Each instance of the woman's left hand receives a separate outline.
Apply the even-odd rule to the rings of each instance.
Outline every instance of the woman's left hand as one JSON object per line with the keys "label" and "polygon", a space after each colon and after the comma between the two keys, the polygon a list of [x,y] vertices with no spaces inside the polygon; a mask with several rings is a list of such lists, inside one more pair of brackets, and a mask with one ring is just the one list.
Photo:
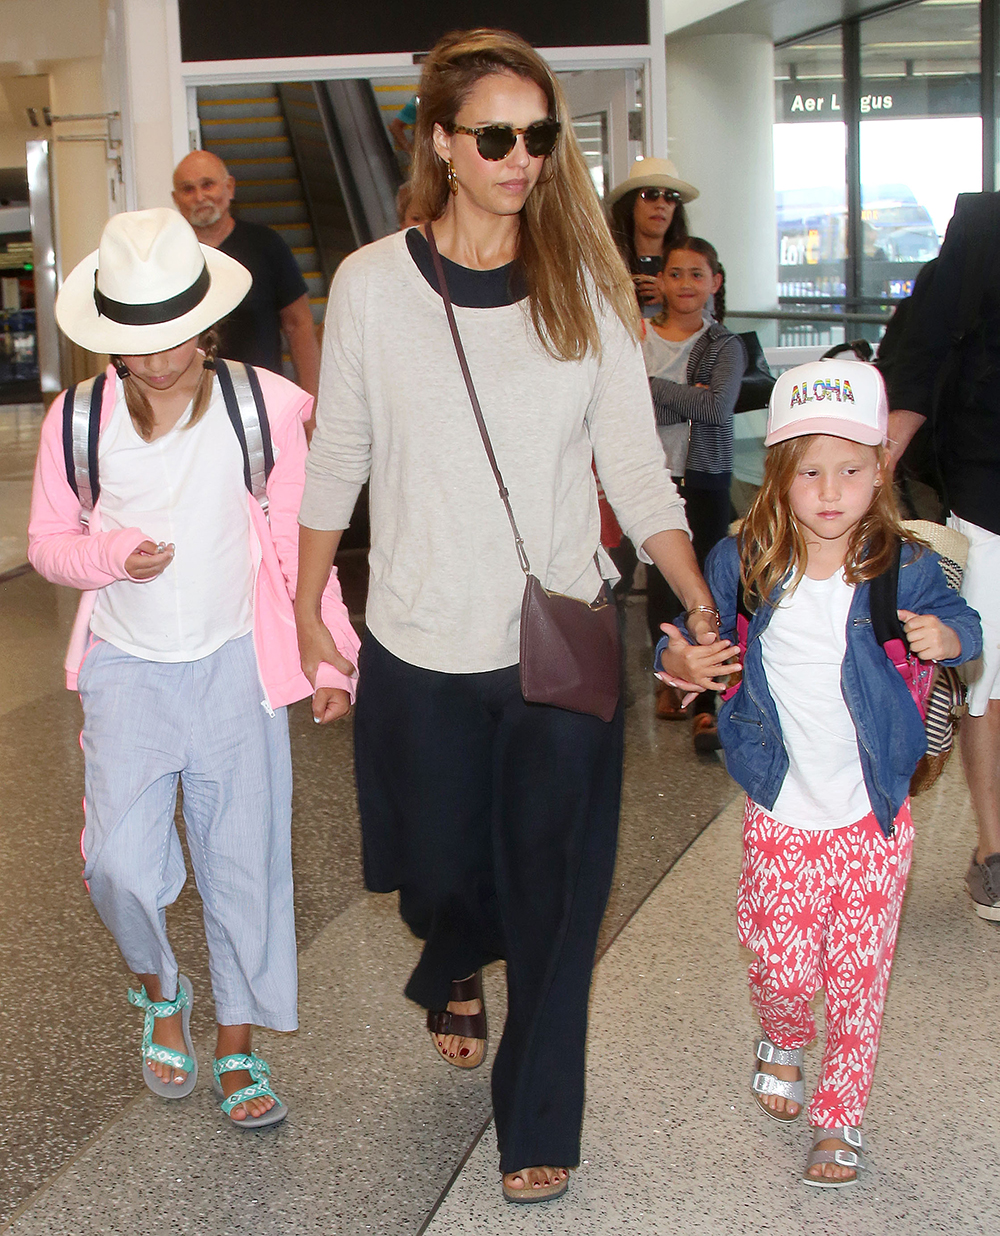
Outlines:
{"label": "woman's left hand", "polygon": [[730,675],[743,669],[739,661],[740,648],[727,640],[720,640],[713,631],[710,640],[695,645],[689,644],[673,624],[665,623],[660,627],[668,637],[668,646],[660,659],[662,671],[657,675],[665,682],[689,693],[688,702],[703,690],[724,690]]}
{"label": "woman's left hand", "polygon": [[[693,609],[685,616],[687,628],[696,643],[700,645],[708,645],[718,640],[718,616],[714,611],[710,611],[708,606],[700,609]],[[669,634],[667,629],[670,624],[665,624],[660,628]],[[670,627],[670,632],[677,629]]]}

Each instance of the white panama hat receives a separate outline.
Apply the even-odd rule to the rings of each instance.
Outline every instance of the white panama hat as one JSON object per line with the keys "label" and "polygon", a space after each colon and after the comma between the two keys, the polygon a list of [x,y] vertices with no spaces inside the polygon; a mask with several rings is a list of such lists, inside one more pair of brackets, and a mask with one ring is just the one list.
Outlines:
{"label": "white panama hat", "polygon": [[249,291],[253,277],[240,263],[215,248],[200,244],[192,227],[179,213],[166,207],[118,214],[105,225],[99,248],[78,263],[65,280],[56,300],[55,314],[58,325],[71,340],[94,353],[145,355],[170,349],[202,333],[237,306]]}
{"label": "white panama hat", "polygon": [[790,438],[812,434],[831,435],[874,446],[887,442],[888,404],[883,378],[875,367],[860,361],[836,359],[813,362],[787,370],[778,377],[770,397],[764,446],[768,447]]}
{"label": "white panama hat", "polygon": [[675,166],[671,160],[655,158],[636,159],[626,180],[613,188],[607,196],[606,202],[609,207],[628,192],[648,187],[669,189],[677,192],[683,203],[688,203],[699,197],[699,190],[689,183],[679,178]]}

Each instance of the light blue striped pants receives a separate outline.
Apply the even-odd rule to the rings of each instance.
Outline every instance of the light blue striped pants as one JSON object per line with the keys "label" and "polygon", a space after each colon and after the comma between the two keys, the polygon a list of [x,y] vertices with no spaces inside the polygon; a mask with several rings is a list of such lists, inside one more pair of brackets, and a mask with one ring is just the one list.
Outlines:
{"label": "light blue striped pants", "polygon": [[83,739],[86,772],[85,877],[95,906],[133,972],[158,974],[166,1000],[175,996],[178,966],[166,935],[165,908],[177,899],[187,876],[174,820],[178,777],[182,784],[186,835],[203,909],[217,1022],[229,1025],[249,1023],[287,1032],[297,1027],[297,972],[291,860],[291,766],[286,709],[271,715],[264,709],[251,634],[195,662],[165,663],[143,660],[98,640],[85,657],[78,683],[85,716]]}

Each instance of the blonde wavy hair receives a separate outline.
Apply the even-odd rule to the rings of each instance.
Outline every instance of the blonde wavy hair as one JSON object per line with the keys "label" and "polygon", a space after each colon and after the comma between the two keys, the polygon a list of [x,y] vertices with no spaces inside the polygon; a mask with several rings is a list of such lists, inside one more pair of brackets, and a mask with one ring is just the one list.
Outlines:
{"label": "blonde wavy hair", "polygon": [[636,340],[641,339],[641,322],[629,273],[612,238],[590,175],[573,131],[570,114],[560,85],[544,60],[521,37],[503,30],[479,29],[453,32],[443,37],[429,54],[420,79],[411,178],[411,209],[417,216],[432,221],[442,217],[449,199],[447,167],[435,150],[432,141],[435,123],[448,132],[472,89],[483,77],[508,73],[535,83],[545,93],[550,115],[561,123],[560,137],[521,213],[518,257],[524,273],[531,322],[543,347],[558,360],[581,360],[589,353],[600,355],[601,343],[594,294],[609,306]]}
{"label": "blonde wavy hair", "polygon": [[[788,501],[789,493],[804,456],[815,435],[805,435],[774,444],[766,453],[763,483],[737,533],[743,594],[748,611],[754,611],[760,602],[769,603],[774,590],[783,584],[788,592],[795,590],[805,571],[808,559],[805,537]],[[893,487],[887,451],[880,446],[867,448],[876,452],[879,481],[871,503],[851,535],[844,567],[846,581],[853,585],[874,579],[890,566],[900,540],[921,543],[903,527]]]}

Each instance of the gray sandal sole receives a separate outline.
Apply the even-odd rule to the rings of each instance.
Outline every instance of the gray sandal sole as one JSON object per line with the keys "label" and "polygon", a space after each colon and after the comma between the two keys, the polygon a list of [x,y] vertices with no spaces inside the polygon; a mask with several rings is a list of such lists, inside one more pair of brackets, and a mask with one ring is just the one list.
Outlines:
{"label": "gray sandal sole", "polygon": [[147,1061],[143,1061],[142,1076],[147,1088],[158,1097],[170,1100],[178,1100],[188,1097],[196,1086],[198,1074],[198,1063],[195,1055],[189,1028],[193,995],[191,980],[183,974],[178,974],[177,987],[186,991],[188,996],[188,1005],[181,1010],[182,1022],[182,1032],[185,1044],[185,1052],[192,1060],[195,1065],[182,1084],[161,1081],[150,1069]]}

